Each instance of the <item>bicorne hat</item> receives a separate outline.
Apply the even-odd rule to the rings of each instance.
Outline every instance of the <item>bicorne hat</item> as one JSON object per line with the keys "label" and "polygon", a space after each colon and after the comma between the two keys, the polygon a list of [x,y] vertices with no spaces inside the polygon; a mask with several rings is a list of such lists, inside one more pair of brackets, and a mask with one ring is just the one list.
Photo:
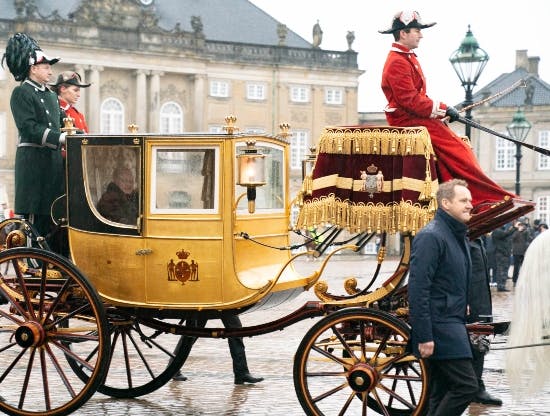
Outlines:
{"label": "bicorne hat", "polygon": [[423,29],[428,28],[434,26],[437,22],[423,23],[419,13],[415,11],[409,10],[403,10],[405,11],[400,11],[394,15],[390,28],[385,30],[379,30],[379,33],[386,34],[390,34],[397,31],[405,29],[414,28]]}
{"label": "bicorne hat", "polygon": [[73,85],[84,88],[88,87],[92,84],[88,83],[82,83],[81,76],[77,72],[71,71],[64,71],[58,75],[57,79],[55,83],[49,85],[56,89],[63,84],[69,85]]}

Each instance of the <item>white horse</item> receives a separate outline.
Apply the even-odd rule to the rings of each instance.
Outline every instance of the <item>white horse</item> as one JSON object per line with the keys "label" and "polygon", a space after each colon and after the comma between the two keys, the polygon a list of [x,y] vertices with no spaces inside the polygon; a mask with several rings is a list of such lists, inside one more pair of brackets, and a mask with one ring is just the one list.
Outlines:
{"label": "white horse", "polygon": [[542,389],[545,383],[550,380],[550,345],[533,346],[522,348],[512,348],[515,347],[536,344],[548,344],[550,340],[550,232],[543,232],[532,241],[525,254],[515,290],[514,300],[508,347],[512,347],[506,354],[506,370],[512,394],[517,398],[526,393],[534,393]]}

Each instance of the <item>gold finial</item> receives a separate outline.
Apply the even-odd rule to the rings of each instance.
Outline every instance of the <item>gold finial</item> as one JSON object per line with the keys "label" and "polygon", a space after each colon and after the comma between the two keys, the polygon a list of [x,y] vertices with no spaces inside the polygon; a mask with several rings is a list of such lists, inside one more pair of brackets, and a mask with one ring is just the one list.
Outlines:
{"label": "gold finial", "polygon": [[131,123],[133,124],[129,124],[128,127],[127,126],[129,132],[133,134],[137,133],[139,129],[139,126],[137,124]]}
{"label": "gold finial", "polygon": [[284,139],[287,139],[290,134],[289,129],[290,131],[290,124],[285,122],[284,122],[279,125],[280,130],[279,136]]}
{"label": "gold finial", "polygon": [[239,129],[235,124],[237,120],[236,116],[232,115],[228,115],[225,119],[226,124],[227,125],[223,126],[223,130],[228,134],[232,135],[235,131],[239,131]]}
{"label": "gold finial", "polygon": [[72,135],[76,132],[77,128],[74,125],[74,118],[68,116],[64,118],[63,117],[63,121],[64,127],[60,130],[67,133],[67,135]]}

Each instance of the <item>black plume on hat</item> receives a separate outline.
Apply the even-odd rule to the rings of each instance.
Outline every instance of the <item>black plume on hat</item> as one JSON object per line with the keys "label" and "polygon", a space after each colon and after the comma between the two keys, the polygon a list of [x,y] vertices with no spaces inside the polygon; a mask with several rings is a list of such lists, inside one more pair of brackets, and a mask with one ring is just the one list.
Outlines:
{"label": "black plume on hat", "polygon": [[5,60],[10,71],[13,75],[16,81],[21,81],[25,79],[28,74],[29,69],[31,65],[45,62],[47,63],[54,64],[60,60],[57,58],[50,58],[44,54],[37,42],[31,37],[24,33],[17,33],[9,39],[7,43],[6,51],[3,56],[2,61],[2,67]]}
{"label": "black plume on hat", "polygon": [[31,37],[23,33],[17,33],[9,39],[7,43],[6,51],[3,56],[2,61],[2,66],[5,60],[10,71],[13,75],[16,81],[20,81],[24,80],[28,73],[29,65],[29,58],[36,50],[40,48],[36,41]]}

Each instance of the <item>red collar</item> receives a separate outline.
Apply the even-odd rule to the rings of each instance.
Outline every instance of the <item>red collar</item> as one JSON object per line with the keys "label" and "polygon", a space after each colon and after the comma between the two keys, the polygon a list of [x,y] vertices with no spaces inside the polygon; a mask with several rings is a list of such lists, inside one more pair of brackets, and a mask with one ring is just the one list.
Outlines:
{"label": "red collar", "polygon": [[65,100],[60,97],[58,97],[59,104],[61,109],[63,109],[65,111],[70,110],[68,109],[72,106],[70,104],[65,101]]}
{"label": "red collar", "polygon": [[416,54],[411,50],[403,45],[394,42],[393,44],[392,42],[392,46],[391,50],[396,52],[414,55],[416,56]]}

